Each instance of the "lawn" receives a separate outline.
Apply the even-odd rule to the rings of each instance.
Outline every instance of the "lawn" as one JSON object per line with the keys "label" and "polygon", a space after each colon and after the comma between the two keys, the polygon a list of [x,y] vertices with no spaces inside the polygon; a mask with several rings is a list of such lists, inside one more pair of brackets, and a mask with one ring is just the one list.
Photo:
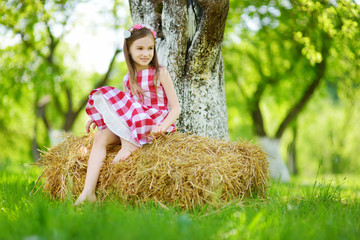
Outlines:
{"label": "lawn", "polygon": [[360,187],[355,184],[348,184],[347,180],[331,181],[321,177],[308,181],[309,184],[304,184],[302,179],[294,179],[290,184],[283,184],[272,181],[269,182],[268,195],[266,199],[255,198],[238,200],[217,209],[206,207],[190,212],[169,206],[165,208],[153,203],[136,207],[122,204],[113,199],[97,204],[89,204],[79,207],[74,207],[72,198],[65,201],[53,201],[41,193],[30,194],[40,171],[34,166],[26,166],[15,170],[0,169],[0,239],[20,239],[29,240],[52,239],[253,239],[360,239]]}

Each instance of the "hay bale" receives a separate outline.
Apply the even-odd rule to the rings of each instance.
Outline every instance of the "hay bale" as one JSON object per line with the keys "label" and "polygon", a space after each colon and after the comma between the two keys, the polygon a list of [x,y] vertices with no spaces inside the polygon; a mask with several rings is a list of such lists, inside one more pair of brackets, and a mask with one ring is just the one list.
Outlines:
{"label": "hay bale", "polygon": [[[224,204],[234,198],[240,198],[255,194],[265,196],[268,177],[268,162],[265,154],[259,146],[245,141],[231,142],[175,132],[162,137],[134,152],[128,159],[117,164],[110,163],[120,149],[120,145],[109,145],[107,155],[101,171],[96,190],[98,199],[103,200],[111,193],[127,202],[138,203],[152,201],[180,206],[185,209],[189,209],[206,204],[217,206]],[[80,194],[84,184],[88,160],[93,140],[93,133],[80,137],[70,135],[66,137],[65,141],[41,153],[41,157],[37,163],[42,166],[43,171],[39,179],[42,183],[40,188],[54,198],[61,199],[71,196],[75,198]]]}

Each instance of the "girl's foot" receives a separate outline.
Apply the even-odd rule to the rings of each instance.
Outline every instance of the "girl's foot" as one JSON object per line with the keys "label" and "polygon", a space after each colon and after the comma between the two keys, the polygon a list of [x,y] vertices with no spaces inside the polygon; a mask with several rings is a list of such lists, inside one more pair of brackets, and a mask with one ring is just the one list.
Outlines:
{"label": "girl's foot", "polygon": [[95,203],[96,201],[96,197],[95,193],[93,194],[81,193],[80,195],[74,204],[75,206],[79,206],[80,205],[86,201],[87,202]]}
{"label": "girl's foot", "polygon": [[114,164],[118,162],[118,161],[122,161],[127,159],[131,154],[133,152],[138,149],[139,149],[139,147],[135,145],[131,144],[132,145],[126,145],[122,146],[122,147],[115,157],[112,163]]}

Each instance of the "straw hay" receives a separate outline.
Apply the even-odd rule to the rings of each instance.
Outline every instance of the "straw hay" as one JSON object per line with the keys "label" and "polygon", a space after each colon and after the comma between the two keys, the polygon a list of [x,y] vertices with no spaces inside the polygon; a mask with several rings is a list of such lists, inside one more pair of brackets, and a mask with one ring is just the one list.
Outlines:
{"label": "straw hay", "polygon": [[[190,209],[207,204],[214,206],[222,205],[234,198],[240,198],[256,194],[264,197],[266,193],[266,188],[269,172],[265,153],[256,145],[245,141],[231,142],[181,133],[173,133],[156,140],[151,144],[147,144],[132,154],[128,159],[117,164],[110,163],[120,149],[120,145],[109,145],[107,151],[107,156],[101,171],[97,186],[97,198],[101,201],[111,194],[127,202],[136,204],[151,201],[179,206],[186,209]],[[37,163],[42,166],[43,172],[39,179],[42,184],[37,190],[41,189],[55,199],[63,199],[69,197],[77,197],[83,188],[90,151],[92,146],[93,133],[80,137],[68,135],[65,141],[41,153],[41,157]]]}

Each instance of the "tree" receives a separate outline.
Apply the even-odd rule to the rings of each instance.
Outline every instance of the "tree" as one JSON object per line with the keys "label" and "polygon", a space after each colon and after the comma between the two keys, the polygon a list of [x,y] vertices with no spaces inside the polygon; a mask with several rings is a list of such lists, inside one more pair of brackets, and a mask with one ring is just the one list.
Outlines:
{"label": "tree", "polygon": [[[1,91],[11,99],[17,101],[21,98],[26,98],[28,102],[32,102],[31,107],[22,109],[23,114],[29,111],[36,116],[33,122],[32,145],[34,159],[38,158],[38,149],[44,145],[48,145],[48,140],[54,129],[61,129],[65,131],[71,131],[76,120],[86,105],[88,99],[87,95],[91,89],[104,85],[108,82],[116,57],[120,53],[120,49],[115,50],[107,71],[103,76],[98,76],[96,80],[92,81],[88,89],[83,89],[79,92],[73,89],[80,90],[79,85],[88,86],[77,79],[81,72],[69,68],[65,65],[64,58],[67,46],[63,39],[74,24],[74,19],[71,18],[76,7],[82,1],[72,0],[55,1],[29,0],[19,2],[15,1],[1,1],[0,6],[1,19],[0,24],[5,33],[19,40],[13,44],[2,49],[3,54],[0,61],[1,75]],[[116,9],[119,5],[115,0],[113,8],[114,28],[119,28],[119,18]],[[4,115],[8,115],[12,108],[11,102],[3,102]],[[46,141],[42,139],[45,134]],[[41,130],[45,127],[45,133]]]}
{"label": "tree", "polygon": [[222,42],[229,5],[229,0],[214,1],[200,0],[178,0],[174,1],[164,0],[129,0],[131,15],[134,23],[145,23],[151,25],[158,34],[157,45],[160,62],[169,70],[175,85],[182,109],[177,126],[180,131],[191,132],[217,138],[228,138],[227,112],[224,85],[224,66],[222,56]]}
{"label": "tree", "polygon": [[[359,6],[350,1],[337,1],[336,3],[328,1],[251,1],[233,2],[231,21],[241,21],[232,29],[240,35],[239,44],[229,44],[229,48],[233,54],[238,52],[242,57],[242,75],[237,68],[236,63],[233,63],[233,55],[230,60],[225,62],[229,65],[229,73],[241,91],[253,123],[253,130],[270,155],[272,173],[273,177],[280,178],[285,181],[289,180],[289,174],[280,155],[280,141],[285,131],[297,118],[326,77],[329,66],[329,59],[336,49],[335,39],[340,38],[352,39],[352,35],[347,32],[358,32],[357,26],[359,10]],[[267,119],[263,112],[268,109]],[[239,19],[239,11],[242,17]]]}

